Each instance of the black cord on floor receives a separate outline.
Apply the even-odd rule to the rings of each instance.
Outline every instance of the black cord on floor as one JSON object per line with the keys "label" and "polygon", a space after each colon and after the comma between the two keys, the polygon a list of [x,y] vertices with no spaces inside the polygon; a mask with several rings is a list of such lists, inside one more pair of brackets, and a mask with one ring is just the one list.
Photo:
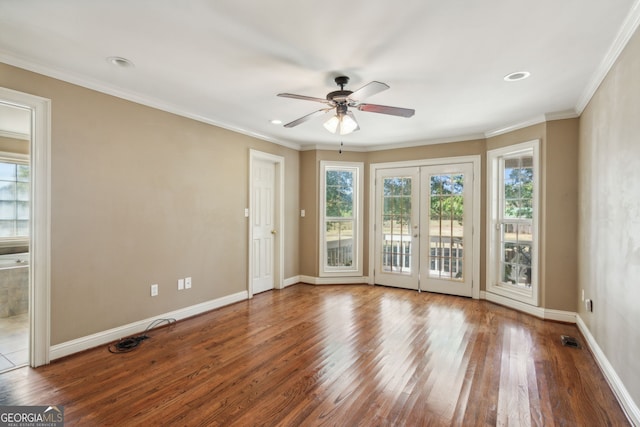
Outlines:
{"label": "black cord on floor", "polygon": [[110,344],[108,347],[109,352],[116,354],[117,353],[124,353],[129,352],[137,348],[140,344],[143,341],[150,338],[146,333],[152,329],[155,328],[164,323],[171,324],[176,322],[176,319],[170,318],[164,318],[162,319],[157,319],[152,322],[147,327],[141,335],[131,337],[122,339],[117,342]]}

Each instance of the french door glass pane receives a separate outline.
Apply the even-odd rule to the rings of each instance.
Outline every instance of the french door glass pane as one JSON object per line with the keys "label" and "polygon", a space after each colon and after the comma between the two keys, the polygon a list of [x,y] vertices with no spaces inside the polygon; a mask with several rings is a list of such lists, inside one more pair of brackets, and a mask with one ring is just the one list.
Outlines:
{"label": "french door glass pane", "polygon": [[443,174],[441,175],[431,175],[430,180],[430,197],[429,234],[430,238],[429,261],[430,268],[429,273],[430,277],[463,281],[464,250],[463,243],[464,234],[463,229],[464,205],[463,201],[464,179],[463,174]]}
{"label": "french door glass pane", "polygon": [[350,220],[346,221],[326,221],[326,240],[325,244],[326,250],[326,262],[328,267],[338,267],[351,266],[353,263],[353,235],[354,221]]}
{"label": "french door glass pane", "polygon": [[410,272],[412,263],[411,230],[411,203],[412,181],[411,177],[389,177],[383,179],[383,212],[382,225],[383,229],[382,260],[382,267],[385,272]]}

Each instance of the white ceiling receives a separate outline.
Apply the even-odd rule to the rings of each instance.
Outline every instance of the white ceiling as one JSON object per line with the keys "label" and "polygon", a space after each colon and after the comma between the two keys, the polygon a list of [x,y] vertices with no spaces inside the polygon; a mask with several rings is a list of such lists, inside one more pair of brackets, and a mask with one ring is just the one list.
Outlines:
{"label": "white ceiling", "polygon": [[[295,148],[335,146],[343,140],[347,149],[375,149],[481,137],[546,118],[574,117],[579,114],[638,21],[639,0],[482,0],[406,0],[399,2],[379,0],[268,0],[192,0],[185,2],[163,0],[97,1],[75,0],[0,0],[0,61]],[[332,79],[340,74],[350,76],[350,91],[376,79],[392,88],[368,98],[366,102],[416,109],[415,117],[405,118],[355,111],[361,130],[341,138],[324,130],[322,116],[290,129],[269,123],[274,118],[286,123],[323,107],[320,103],[277,97],[276,93],[287,92],[323,98],[327,92],[337,89]],[[532,77],[519,82],[505,82],[502,77],[514,71],[529,71]],[[116,55],[131,60],[135,67],[117,68],[104,58]]]}

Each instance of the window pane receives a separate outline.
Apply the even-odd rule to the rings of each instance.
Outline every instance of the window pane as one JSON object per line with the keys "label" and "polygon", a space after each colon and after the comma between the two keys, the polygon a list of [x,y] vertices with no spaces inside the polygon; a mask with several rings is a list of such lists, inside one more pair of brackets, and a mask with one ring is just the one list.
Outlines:
{"label": "window pane", "polygon": [[433,277],[463,280],[463,266],[464,262],[463,249],[463,219],[464,215],[463,194],[464,174],[456,175],[434,175],[430,177],[430,204],[429,231],[430,239],[429,262],[430,268],[429,275]]}
{"label": "window pane", "polygon": [[531,287],[532,247],[532,225],[528,222],[524,223],[503,223],[502,228],[501,244],[502,246],[501,266],[502,273],[501,282],[522,287]]}
{"label": "window pane", "polygon": [[0,220],[0,237],[14,237],[15,235],[15,221],[9,220]]}
{"label": "window pane", "polygon": [[411,177],[388,177],[383,180],[383,224],[382,267],[385,272],[410,272],[412,259],[411,235],[410,231],[412,226],[411,221]]}
{"label": "window pane", "polygon": [[17,183],[16,184],[16,200],[23,201],[29,201],[30,197],[29,199],[30,186],[28,182],[19,182]]}
{"label": "window pane", "polygon": [[27,165],[18,164],[17,167],[17,181],[22,182],[29,182],[30,180],[30,167],[31,166]]}
{"label": "window pane", "polygon": [[0,162],[0,237],[5,237],[28,236],[29,226],[29,209],[30,189],[29,178],[30,180],[29,166],[25,165],[7,162]]}
{"label": "window pane", "polygon": [[353,217],[353,172],[340,170],[327,170],[326,175],[326,217]]}
{"label": "window pane", "polygon": [[17,206],[15,207],[17,208],[16,217],[19,220],[29,220],[29,202],[16,202]]}
{"label": "window pane", "polygon": [[11,201],[15,200],[16,196],[16,184],[14,180],[14,182],[0,181],[0,200],[6,200]]}
{"label": "window pane", "polygon": [[352,266],[353,262],[353,233],[354,221],[330,221],[326,223],[326,240],[325,244],[326,250],[326,265],[332,267]]}
{"label": "window pane", "polygon": [[504,185],[503,191],[504,207],[504,216],[507,218],[532,218],[533,212],[532,208],[533,192],[533,157],[529,154],[524,154],[518,157],[504,159],[503,181]]}
{"label": "window pane", "polygon": [[29,234],[29,221],[22,220],[18,220],[17,222],[16,220],[16,236],[28,236]]}
{"label": "window pane", "polygon": [[0,220],[16,220],[16,201],[0,201]]}
{"label": "window pane", "polygon": [[0,162],[0,180],[11,181],[16,181],[16,168],[17,164],[11,163]]}

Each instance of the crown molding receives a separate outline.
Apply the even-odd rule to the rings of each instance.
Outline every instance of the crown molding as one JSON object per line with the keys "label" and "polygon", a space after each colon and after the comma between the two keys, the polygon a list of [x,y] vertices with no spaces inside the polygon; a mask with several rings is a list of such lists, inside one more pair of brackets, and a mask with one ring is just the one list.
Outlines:
{"label": "crown molding", "polygon": [[571,119],[580,117],[580,114],[575,111],[576,110],[570,109],[572,110],[567,110],[556,112],[549,113],[545,114],[545,121],[551,121],[558,120]]}
{"label": "crown molding", "polygon": [[610,70],[637,29],[640,24],[640,0],[636,0],[624,21],[607,53],[592,76],[590,81],[584,90],[577,103],[575,109],[578,115],[582,114],[587,105]]}
{"label": "crown molding", "polygon": [[546,122],[546,115],[539,115],[532,118],[513,124],[485,132],[484,137],[489,138],[508,133],[534,125]]}
{"label": "crown molding", "polygon": [[48,66],[23,59],[0,50],[0,62],[42,75],[53,78],[92,90],[142,105],[201,122],[254,138],[272,143],[296,150],[300,150],[300,145],[293,142],[280,140],[243,128],[226,124],[192,112],[180,106],[136,93],[122,90],[86,77],[64,71]]}

